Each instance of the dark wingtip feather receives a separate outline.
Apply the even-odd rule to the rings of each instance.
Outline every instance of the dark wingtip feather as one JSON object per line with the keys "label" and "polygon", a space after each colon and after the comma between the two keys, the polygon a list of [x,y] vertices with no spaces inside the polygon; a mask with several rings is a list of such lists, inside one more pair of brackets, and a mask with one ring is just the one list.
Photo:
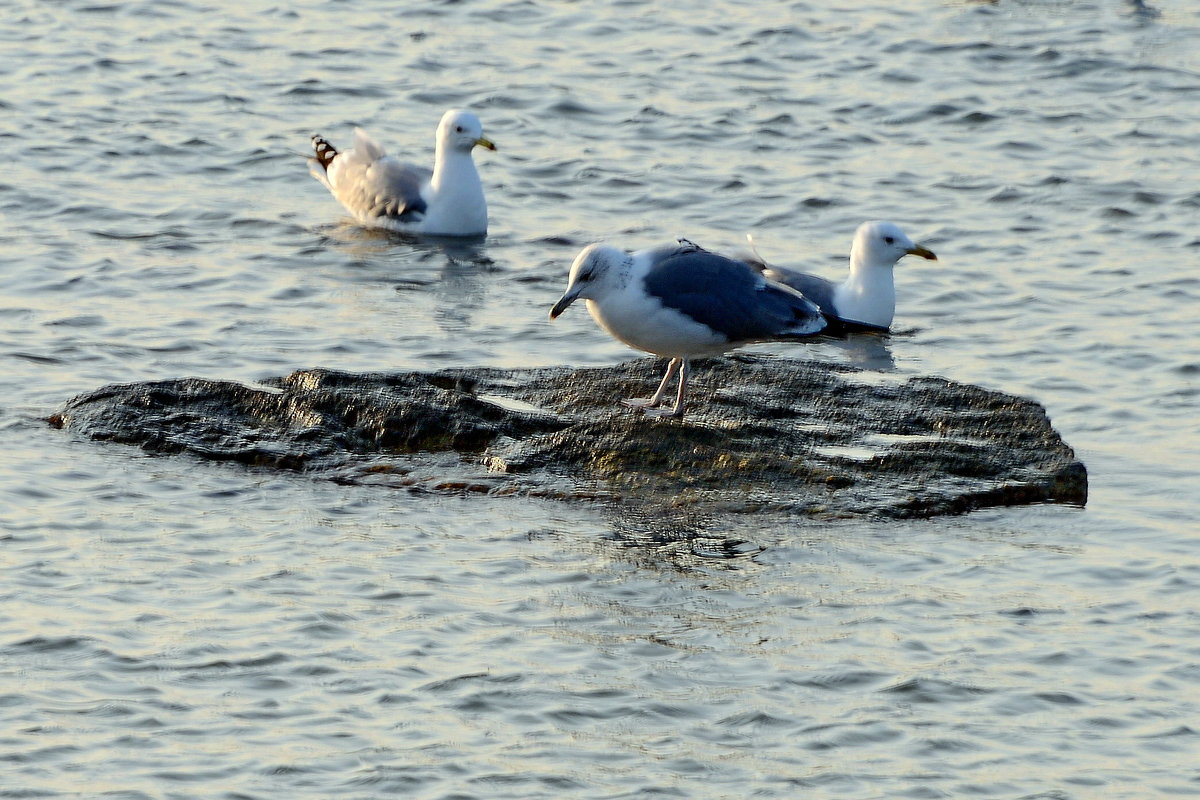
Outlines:
{"label": "dark wingtip feather", "polygon": [[315,157],[323,169],[328,169],[329,165],[338,154],[337,150],[330,142],[320,135],[313,135],[311,139],[315,153]]}

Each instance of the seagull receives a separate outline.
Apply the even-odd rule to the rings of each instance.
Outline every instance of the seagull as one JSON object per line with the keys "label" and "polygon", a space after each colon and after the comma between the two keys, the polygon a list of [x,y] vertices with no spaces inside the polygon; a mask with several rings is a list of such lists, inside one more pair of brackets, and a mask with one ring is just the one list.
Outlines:
{"label": "seagull", "polygon": [[893,268],[898,260],[905,255],[915,255],[930,260],[938,260],[931,250],[916,244],[894,223],[885,221],[870,221],[858,226],[850,253],[849,277],[839,285],[825,278],[784,267],[771,266],[759,258],[749,259],[749,263],[769,279],[788,285],[819,306],[830,325],[828,332],[863,331],[885,332],[890,328],[895,312],[895,292]]}
{"label": "seagull", "polygon": [[[652,397],[624,400],[624,405],[661,416],[680,418],[684,412],[690,358],[721,354],[752,342],[802,339],[819,333],[826,325],[819,308],[801,293],[764,277],[744,262],[713,253],[683,239],[678,243],[630,253],[608,244],[592,244],[582,250],[571,266],[567,289],[548,314],[552,321],[578,299],[585,299],[590,313],[600,327],[628,346],[670,359],[664,378]],[[675,405],[668,410],[659,408],[671,379],[678,373],[679,379]]]}
{"label": "seagull", "polygon": [[383,148],[361,128],[356,128],[353,149],[339,152],[324,136],[312,136],[315,157],[308,159],[310,171],[361,224],[398,231],[449,236],[482,236],[487,232],[487,208],[480,179],[471,154],[476,146],[495,151],[495,145],[483,135],[481,122],[473,113],[450,109],[443,116],[437,130],[433,171],[403,162],[386,154]]}

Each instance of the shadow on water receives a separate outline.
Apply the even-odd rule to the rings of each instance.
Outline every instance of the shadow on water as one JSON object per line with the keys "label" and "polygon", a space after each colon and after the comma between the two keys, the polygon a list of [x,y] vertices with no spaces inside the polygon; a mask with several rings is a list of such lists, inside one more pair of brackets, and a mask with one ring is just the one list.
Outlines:
{"label": "shadow on water", "polygon": [[610,540],[619,548],[624,558],[658,569],[689,571],[702,566],[735,569],[747,559],[752,559],[766,549],[765,543],[754,540],[764,527],[785,523],[778,521],[756,520],[754,525],[731,525],[729,520],[689,509],[656,507],[613,506],[607,520],[611,533]]}

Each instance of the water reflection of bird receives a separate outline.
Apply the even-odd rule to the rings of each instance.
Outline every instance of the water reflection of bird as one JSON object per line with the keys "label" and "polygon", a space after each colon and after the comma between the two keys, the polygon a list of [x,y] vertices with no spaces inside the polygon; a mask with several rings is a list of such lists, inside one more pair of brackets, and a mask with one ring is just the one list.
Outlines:
{"label": "water reflection of bird", "polygon": [[1132,15],[1142,20],[1149,20],[1161,17],[1162,12],[1156,8],[1148,5],[1142,0],[1126,0],[1128,6],[1130,7]]}

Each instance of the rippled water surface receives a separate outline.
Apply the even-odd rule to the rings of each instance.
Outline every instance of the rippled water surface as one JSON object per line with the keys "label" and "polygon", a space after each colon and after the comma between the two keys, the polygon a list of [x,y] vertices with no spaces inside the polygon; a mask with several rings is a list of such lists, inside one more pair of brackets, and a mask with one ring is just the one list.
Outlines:
{"label": "rippled water surface", "polygon": [[[1196,536],[1200,460],[1200,50],[1200,11],[1184,0],[829,3],[639,2],[600,4],[490,0],[417,4],[307,0],[285,4],[15,1],[0,8],[0,138],[6,153],[0,207],[0,797],[221,798],[1142,798],[1200,796],[1200,554]],[[616,363],[632,356],[577,310],[547,322],[575,251],[597,238],[641,248],[681,234],[714,248],[738,247],[751,232],[765,258],[838,275],[858,221],[891,217],[942,258],[899,266],[897,333],[887,340],[809,345],[803,353],[899,375],[938,374],[1038,399],[1091,471],[1089,506],[1004,509],[939,521],[822,523],[755,517],[667,522],[705,535],[666,549],[639,534],[663,522],[617,518],[606,507],[348,486],[81,441],[42,422],[66,398],[107,383],[188,375],[254,380],[310,366],[368,369]],[[500,152],[476,154],[491,205],[492,231],[482,243],[415,242],[356,229],[302,162],[312,131],[345,143],[360,124],[397,152],[428,161],[437,118],[452,105],[475,109]]]}

